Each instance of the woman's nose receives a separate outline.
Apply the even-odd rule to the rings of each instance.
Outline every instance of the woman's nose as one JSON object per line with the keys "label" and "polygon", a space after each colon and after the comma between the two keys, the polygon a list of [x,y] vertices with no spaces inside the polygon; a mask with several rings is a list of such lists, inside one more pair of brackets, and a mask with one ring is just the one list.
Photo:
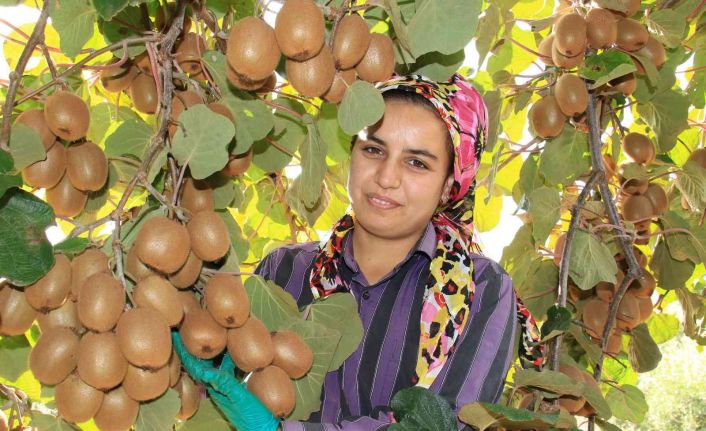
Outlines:
{"label": "woman's nose", "polygon": [[379,186],[383,188],[398,188],[401,184],[401,173],[397,162],[388,158],[379,164],[377,174],[375,179]]}

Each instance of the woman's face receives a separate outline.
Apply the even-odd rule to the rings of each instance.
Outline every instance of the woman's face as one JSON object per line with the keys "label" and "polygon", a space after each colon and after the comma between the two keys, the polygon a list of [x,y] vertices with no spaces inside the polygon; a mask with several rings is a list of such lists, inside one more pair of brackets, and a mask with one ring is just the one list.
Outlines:
{"label": "woman's face", "polygon": [[448,193],[453,182],[453,177],[447,177],[450,159],[447,147],[448,132],[441,119],[428,109],[405,101],[392,100],[386,102],[384,116],[380,122],[368,129],[367,136],[358,139],[353,148],[348,186],[348,190],[358,226],[375,236],[387,239],[401,239],[418,238],[424,230],[444,195]]}

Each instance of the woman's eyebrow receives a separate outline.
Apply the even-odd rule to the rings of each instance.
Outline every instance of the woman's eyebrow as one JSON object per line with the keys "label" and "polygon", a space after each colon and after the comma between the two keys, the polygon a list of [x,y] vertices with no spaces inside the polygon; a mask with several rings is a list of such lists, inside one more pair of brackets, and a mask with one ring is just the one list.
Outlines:
{"label": "woman's eyebrow", "polygon": [[[433,160],[438,160],[438,157],[427,150],[423,149],[405,148],[404,152],[419,156],[423,156]],[[382,146],[386,147],[387,143],[382,139],[374,135],[367,135],[366,139],[374,142]]]}

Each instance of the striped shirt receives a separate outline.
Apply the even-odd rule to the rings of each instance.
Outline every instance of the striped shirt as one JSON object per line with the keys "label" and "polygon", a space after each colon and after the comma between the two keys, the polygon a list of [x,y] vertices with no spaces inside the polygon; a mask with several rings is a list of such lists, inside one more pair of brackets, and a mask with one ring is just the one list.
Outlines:
{"label": "striped shirt", "polygon": [[[311,415],[307,422],[284,421],[283,431],[318,430],[372,431],[386,428],[390,423],[389,406],[394,395],[400,390],[412,386],[411,379],[416,367],[420,334],[420,318],[424,292],[429,275],[430,262],[436,247],[434,228],[431,222],[422,237],[404,260],[375,284],[369,285],[354,259],[352,247],[353,230],[344,237],[341,277],[348,285],[357,302],[364,330],[364,336],[358,348],[339,369],[328,373],[324,382],[321,410]],[[502,392],[505,377],[513,356],[516,318],[515,298],[510,277],[497,263],[484,256],[472,254],[476,291],[466,328],[461,335],[457,349],[448,359],[429,390],[446,398],[455,413],[466,404],[476,401],[497,402]],[[317,251],[317,243],[311,242],[278,248],[265,257],[256,270],[258,274],[282,287],[295,298],[300,308],[314,300],[308,282]]]}

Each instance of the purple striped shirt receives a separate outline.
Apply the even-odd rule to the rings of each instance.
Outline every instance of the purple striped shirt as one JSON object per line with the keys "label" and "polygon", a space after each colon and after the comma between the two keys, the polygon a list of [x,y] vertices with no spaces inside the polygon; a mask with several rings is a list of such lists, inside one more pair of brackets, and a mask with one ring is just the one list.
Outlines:
{"label": "purple striped shirt", "polygon": [[[341,277],[348,285],[357,302],[364,329],[364,336],[358,348],[339,369],[327,374],[322,393],[322,408],[305,422],[283,421],[283,430],[324,430],[367,431],[383,429],[390,425],[389,406],[395,393],[412,385],[411,378],[416,366],[420,333],[420,319],[423,297],[429,274],[430,261],[435,252],[436,242],[433,226],[430,222],[422,237],[404,260],[377,283],[369,285],[354,259],[352,247],[353,230],[345,236]],[[475,401],[496,402],[501,395],[506,374],[514,354],[516,322],[515,298],[510,277],[497,263],[484,256],[472,254],[476,291],[468,322],[455,351],[447,360],[430,389],[445,398],[456,413],[464,405]],[[317,250],[317,243],[306,243],[278,248],[264,258],[255,272],[279,285],[292,295],[301,307],[314,300],[309,285],[309,277]]]}

